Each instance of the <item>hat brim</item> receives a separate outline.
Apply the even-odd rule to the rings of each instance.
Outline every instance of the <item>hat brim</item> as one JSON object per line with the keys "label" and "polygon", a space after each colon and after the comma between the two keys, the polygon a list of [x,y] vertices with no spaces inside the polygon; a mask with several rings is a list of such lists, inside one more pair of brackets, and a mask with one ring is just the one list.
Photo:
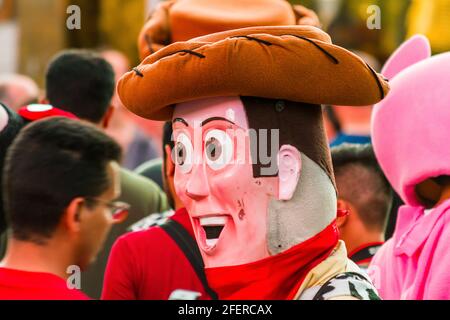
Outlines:
{"label": "hat brim", "polygon": [[123,103],[130,111],[144,118],[155,120],[168,120],[172,117],[173,105],[204,98],[226,96],[250,96],[274,99],[280,99],[315,104],[362,106],[374,104],[383,99],[390,89],[387,80],[378,74],[359,57],[347,50],[332,44],[328,35],[319,29],[306,26],[286,26],[284,27],[255,27],[223,32],[173,44],[146,58],[137,68],[123,76],[119,83],[118,91]]}

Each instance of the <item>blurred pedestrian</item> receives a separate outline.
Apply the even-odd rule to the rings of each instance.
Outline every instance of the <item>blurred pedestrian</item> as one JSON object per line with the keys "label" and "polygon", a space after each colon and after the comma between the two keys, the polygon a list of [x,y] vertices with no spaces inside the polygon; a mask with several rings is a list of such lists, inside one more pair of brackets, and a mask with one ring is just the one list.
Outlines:
{"label": "blurred pedestrian", "polygon": [[0,299],[37,300],[83,300],[88,298],[78,290],[73,290],[67,282],[72,270],[85,270],[95,259],[103,244],[112,225],[125,219],[129,205],[116,201],[120,194],[119,162],[121,155],[120,147],[113,140],[91,125],[64,118],[52,118],[34,123],[20,133],[8,152],[5,167],[4,188],[5,208],[11,231],[9,235],[7,253],[0,265]]}

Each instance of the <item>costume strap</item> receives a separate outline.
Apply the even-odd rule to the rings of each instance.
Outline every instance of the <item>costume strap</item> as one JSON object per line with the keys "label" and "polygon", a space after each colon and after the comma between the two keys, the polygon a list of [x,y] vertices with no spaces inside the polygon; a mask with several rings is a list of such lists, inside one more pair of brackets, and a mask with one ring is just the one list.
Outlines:
{"label": "costume strap", "polygon": [[205,290],[208,294],[213,300],[217,300],[217,295],[209,286],[205,275],[203,259],[202,258],[196,242],[184,228],[180,224],[175,221],[168,219],[166,222],[160,225],[161,228],[166,231],[169,236],[174,240],[190,262],[198,277],[202,283]]}

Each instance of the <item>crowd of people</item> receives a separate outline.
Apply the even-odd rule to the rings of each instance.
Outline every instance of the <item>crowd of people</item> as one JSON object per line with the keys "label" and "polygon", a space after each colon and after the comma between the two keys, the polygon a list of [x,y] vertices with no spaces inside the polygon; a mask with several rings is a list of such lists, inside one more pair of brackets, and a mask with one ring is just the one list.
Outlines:
{"label": "crowd of people", "polygon": [[[48,62],[43,91],[26,75],[0,76],[0,158],[2,186],[0,213],[0,300],[201,300],[232,299],[309,300],[450,299],[449,247],[450,160],[446,146],[450,74],[450,52],[432,56],[428,38],[415,35],[395,51],[382,70],[356,54],[333,44],[314,11],[279,0],[217,1],[174,0],[162,2],[146,22],[138,38],[142,64],[131,69],[126,56],[115,50],[63,50]],[[137,116],[162,123],[161,133],[145,127],[154,122],[136,121]]]}

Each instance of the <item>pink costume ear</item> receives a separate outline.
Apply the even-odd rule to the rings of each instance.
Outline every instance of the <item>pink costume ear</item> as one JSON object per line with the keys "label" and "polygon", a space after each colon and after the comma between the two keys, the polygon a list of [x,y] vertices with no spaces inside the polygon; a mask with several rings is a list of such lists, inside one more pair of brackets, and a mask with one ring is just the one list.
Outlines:
{"label": "pink costume ear", "polygon": [[423,60],[427,59],[431,57],[431,49],[429,41],[425,36],[421,35],[415,35],[401,45],[391,56],[386,63],[382,71],[382,73],[387,79],[391,80],[399,73],[405,69]]}
{"label": "pink costume ear", "polygon": [[278,153],[279,173],[279,200],[287,201],[291,200],[296,190],[300,175],[302,164],[301,155],[297,148],[289,145],[283,145]]}

